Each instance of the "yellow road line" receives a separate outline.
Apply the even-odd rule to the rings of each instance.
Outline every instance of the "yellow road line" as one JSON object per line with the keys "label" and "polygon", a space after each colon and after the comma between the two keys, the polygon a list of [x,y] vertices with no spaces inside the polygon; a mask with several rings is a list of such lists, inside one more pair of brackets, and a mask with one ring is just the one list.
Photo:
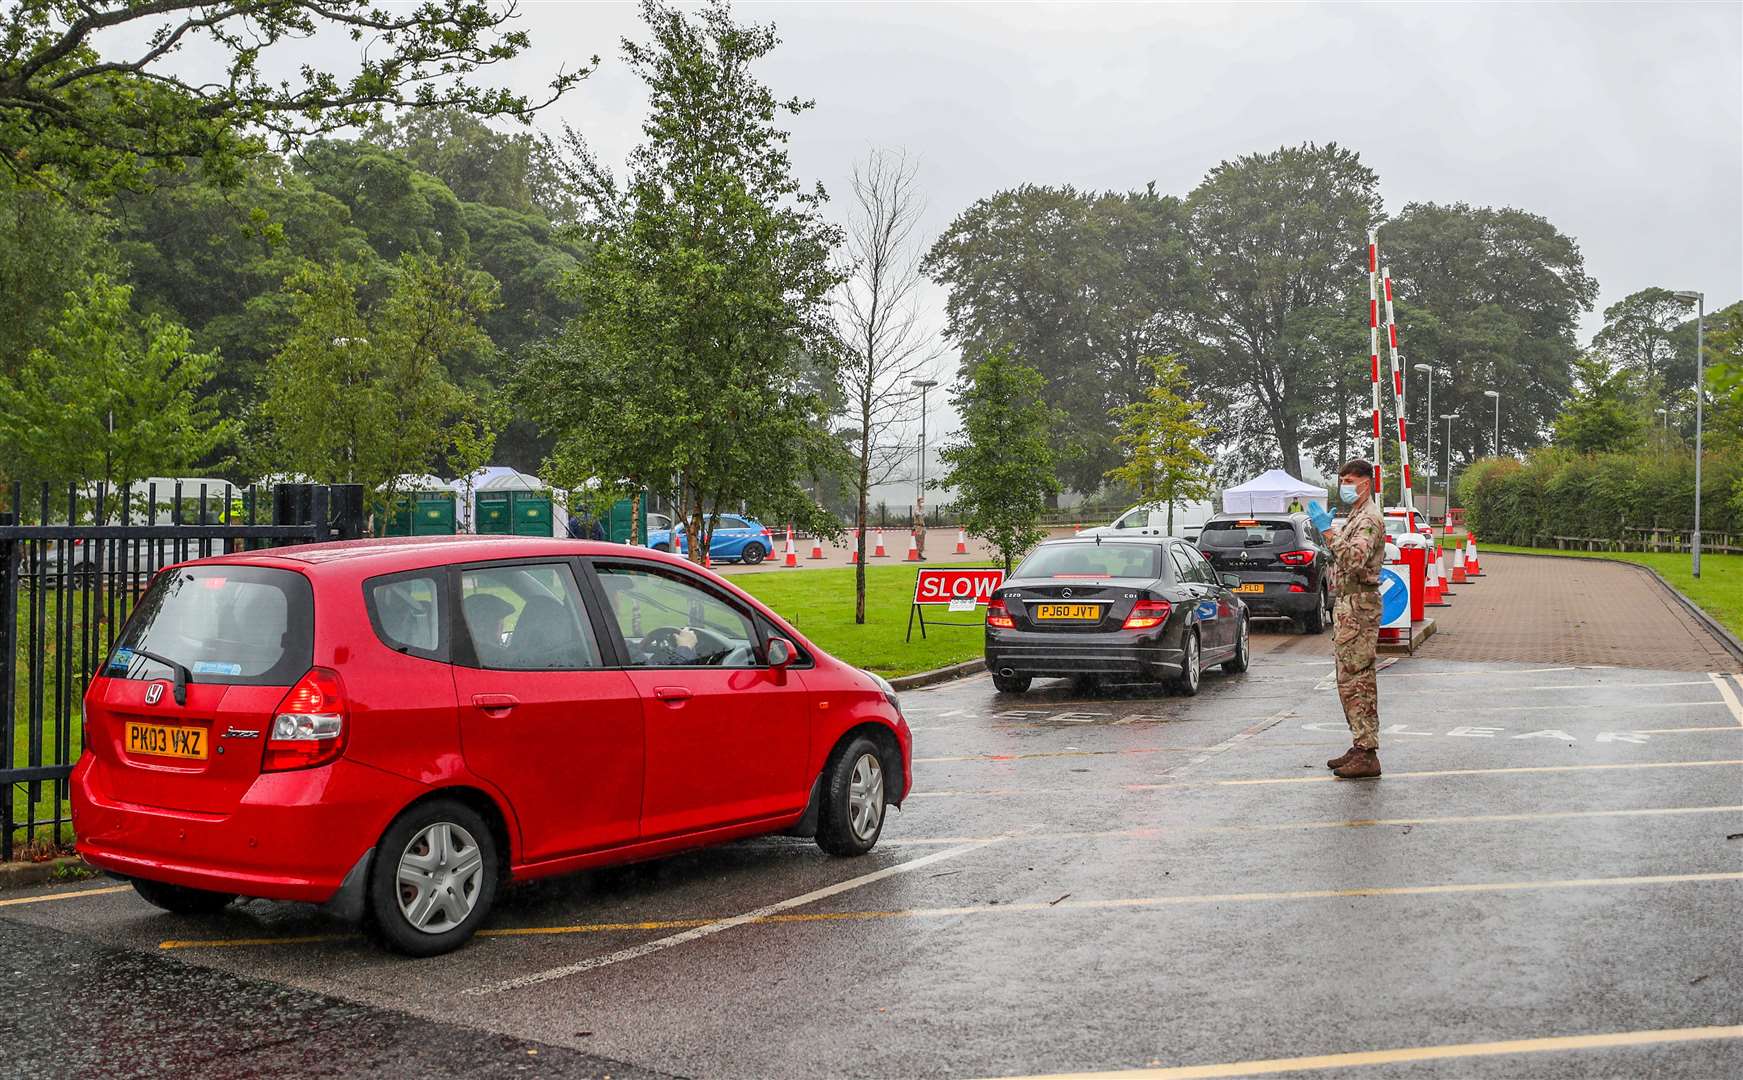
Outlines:
{"label": "yellow road line", "polygon": [[[1454,776],[1547,773],[1604,770],[1619,770],[1743,765],[1743,759],[1720,760],[1569,765],[1394,772],[1383,774],[1387,778],[1426,778]],[[1330,776],[1313,776],[1222,780],[1209,782],[1219,786],[1233,786],[1335,782],[1338,778]],[[1138,788],[1146,785],[1131,785]]]}
{"label": "yellow road line", "polygon": [[41,903],[91,896],[107,895],[122,892],[132,891],[132,885],[116,886],[92,889],[87,889],[0,900],[0,907]]}
{"label": "yellow road line", "polygon": [[1537,1053],[1548,1053],[1633,1047],[1683,1042],[1743,1039],[1743,1025],[1734,1025],[1622,1032],[1416,1047],[1203,1065],[1088,1072],[1027,1077],[1023,1080],[1212,1080],[1216,1078],[1250,1076],[1297,1071],[1335,1069],[1384,1064]]}
{"label": "yellow road line", "polygon": [[[1628,887],[1743,880],[1743,871],[1670,875],[1375,887],[1072,900],[927,908],[804,913],[776,912],[749,916],[486,929],[479,932],[479,937],[529,937],[636,931],[689,930],[725,925],[764,925],[958,917],[1062,911],[1137,910],[1186,905],[1449,894],[1522,892],[1558,889]],[[166,943],[159,947],[218,947],[241,944],[289,944],[312,939],[288,938]],[[597,960],[582,962],[600,966]]]}
{"label": "yellow road line", "polygon": [[162,950],[200,948],[220,948],[319,943],[357,939],[358,935],[320,934],[299,936],[220,939],[171,939],[160,942],[158,947]]}
{"label": "yellow road line", "polygon": [[1733,718],[1739,726],[1743,728],[1743,706],[1730,684],[1729,676],[1710,672],[1709,676],[1716,687]]}

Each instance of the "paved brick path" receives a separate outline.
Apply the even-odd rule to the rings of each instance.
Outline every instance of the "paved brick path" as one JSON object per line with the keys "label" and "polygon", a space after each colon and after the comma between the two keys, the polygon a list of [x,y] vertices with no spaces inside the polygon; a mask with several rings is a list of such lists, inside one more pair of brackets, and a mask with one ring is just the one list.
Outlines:
{"label": "paved brick path", "polygon": [[1449,660],[1513,660],[1581,664],[1612,664],[1629,667],[1689,671],[1737,672],[1743,667],[1653,576],[1639,567],[1601,560],[1490,554],[1481,556],[1485,575],[1459,588],[1450,608],[1430,609],[1437,620],[1437,634],[1426,646],[1426,655]]}

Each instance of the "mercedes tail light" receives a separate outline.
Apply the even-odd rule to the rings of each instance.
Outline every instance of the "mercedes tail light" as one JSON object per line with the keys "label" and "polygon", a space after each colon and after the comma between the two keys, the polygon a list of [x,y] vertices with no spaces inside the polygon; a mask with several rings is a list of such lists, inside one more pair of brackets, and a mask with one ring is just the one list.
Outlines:
{"label": "mercedes tail light", "polygon": [[1310,565],[1314,559],[1315,553],[1310,550],[1295,550],[1281,553],[1277,557],[1284,565],[1297,566]]}
{"label": "mercedes tail light", "polygon": [[988,603],[986,615],[986,626],[1003,629],[1015,629],[1015,621],[1010,615],[1003,600],[993,599]]}
{"label": "mercedes tail light", "polygon": [[1150,629],[1161,625],[1167,621],[1172,611],[1170,602],[1163,600],[1138,600],[1125,620],[1122,629]]}
{"label": "mercedes tail light", "polygon": [[343,751],[346,740],[347,707],[337,673],[329,669],[311,668],[286,695],[275,711],[265,749],[262,771],[281,771],[314,767],[335,761]]}

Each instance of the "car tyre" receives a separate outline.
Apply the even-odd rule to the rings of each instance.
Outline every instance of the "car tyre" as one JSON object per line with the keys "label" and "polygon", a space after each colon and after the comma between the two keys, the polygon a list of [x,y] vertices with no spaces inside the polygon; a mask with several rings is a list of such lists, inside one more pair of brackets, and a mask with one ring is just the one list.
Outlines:
{"label": "car tyre", "polygon": [[370,869],[369,927],[388,949],[412,957],[428,957],[450,952],[466,943],[490,913],[502,870],[494,834],[480,814],[458,800],[439,798],[413,806],[393,822],[382,836]]}
{"label": "car tyre", "polygon": [[1250,645],[1249,620],[1243,617],[1238,624],[1237,639],[1237,648],[1235,656],[1222,665],[1224,671],[1233,674],[1245,673],[1250,667]]}
{"label": "car tyre", "polygon": [[872,850],[878,840],[887,810],[884,759],[877,743],[863,735],[853,739],[832,758],[825,775],[822,790],[823,799],[816,839],[820,848],[830,855],[850,857],[863,855]]}
{"label": "car tyre", "polygon": [[753,542],[746,545],[741,554],[741,561],[747,565],[756,565],[763,561],[767,553],[760,544]]}
{"label": "car tyre", "polygon": [[1202,675],[1200,642],[1196,627],[1184,632],[1182,651],[1183,651],[1181,674],[1173,681],[1174,688],[1184,696],[1196,696],[1199,691]]}
{"label": "car tyre", "polygon": [[1303,629],[1310,634],[1323,634],[1329,621],[1328,616],[1331,605],[1327,589],[1322,585],[1318,594],[1318,603],[1314,609],[1303,621]]}
{"label": "car tyre", "polygon": [[236,894],[218,892],[141,879],[133,879],[132,884],[137,894],[150,904],[166,911],[181,915],[210,915],[221,911],[236,899]]}
{"label": "car tyre", "polygon": [[1028,690],[1032,682],[1032,676],[1015,674],[1009,676],[994,672],[992,676],[994,687],[997,692],[1007,694],[1022,694]]}

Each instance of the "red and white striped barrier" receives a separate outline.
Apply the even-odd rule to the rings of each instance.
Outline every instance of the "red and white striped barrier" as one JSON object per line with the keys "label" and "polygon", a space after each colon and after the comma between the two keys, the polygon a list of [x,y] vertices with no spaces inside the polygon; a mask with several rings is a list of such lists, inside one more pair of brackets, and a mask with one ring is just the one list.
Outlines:
{"label": "red and white striped barrier", "polygon": [[885,545],[884,536],[880,528],[876,533],[876,541],[875,548],[871,557],[880,558],[888,557]]}
{"label": "red and white striped barrier", "polygon": [[964,555],[968,553],[965,529],[959,528],[958,536],[953,554]]}
{"label": "red and white striped barrier", "polygon": [[1388,351],[1398,440],[1401,475],[1401,504],[1408,509],[1414,508],[1406,418],[1408,414],[1404,370],[1398,347],[1398,334],[1393,301],[1393,288],[1389,270],[1380,268],[1376,231],[1368,233],[1368,265],[1370,296],[1370,373],[1371,377],[1374,486],[1376,491],[1384,491],[1380,470],[1382,455],[1382,397],[1380,388],[1379,329],[1380,299],[1384,298]]}
{"label": "red and white striped barrier", "polygon": [[793,526],[789,524],[786,531],[784,558],[784,568],[796,568],[798,564],[795,546]]}
{"label": "red and white striped barrier", "polygon": [[911,529],[910,534],[910,541],[904,561],[913,562],[920,561],[917,541],[917,532]]}

